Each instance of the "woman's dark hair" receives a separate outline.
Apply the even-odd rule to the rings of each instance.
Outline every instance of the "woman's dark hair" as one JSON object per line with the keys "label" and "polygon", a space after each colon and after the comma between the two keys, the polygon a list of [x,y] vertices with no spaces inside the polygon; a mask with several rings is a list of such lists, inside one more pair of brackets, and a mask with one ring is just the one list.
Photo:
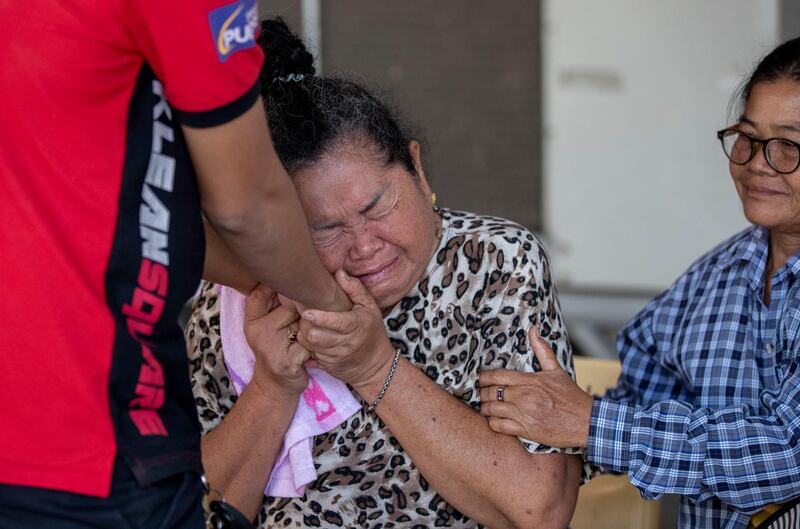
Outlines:
{"label": "woman's dark hair", "polygon": [[782,43],[761,59],[752,73],[738,90],[734,100],[735,107],[731,113],[740,119],[754,87],[759,83],[776,81],[784,78],[800,82],[800,36]]}
{"label": "woman's dark hair", "polygon": [[399,163],[412,174],[416,175],[408,138],[387,106],[361,86],[345,79],[330,77],[316,77],[312,57],[300,39],[292,33],[281,18],[262,22],[258,41],[266,56],[260,79],[265,107],[274,146],[281,161],[291,176],[302,169],[313,165],[332,149],[357,143],[373,149],[376,157],[387,167]]}

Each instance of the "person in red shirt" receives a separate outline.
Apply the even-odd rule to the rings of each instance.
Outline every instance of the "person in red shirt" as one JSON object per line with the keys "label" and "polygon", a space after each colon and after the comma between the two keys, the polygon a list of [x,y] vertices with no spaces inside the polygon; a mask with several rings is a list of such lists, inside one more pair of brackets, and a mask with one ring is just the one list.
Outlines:
{"label": "person in red shirt", "polygon": [[302,303],[323,308],[345,308],[348,302],[313,252],[306,222],[293,188],[270,144],[258,83],[263,56],[254,39],[259,17],[255,0],[126,0],[32,0],[1,3],[0,108],[0,291],[4,368],[0,370],[0,517],[3,527],[124,527],[181,527],[200,527],[199,431],[188,380],[185,347],[176,319],[184,301],[196,290],[204,264],[203,216],[215,247],[229,251],[255,279]]}

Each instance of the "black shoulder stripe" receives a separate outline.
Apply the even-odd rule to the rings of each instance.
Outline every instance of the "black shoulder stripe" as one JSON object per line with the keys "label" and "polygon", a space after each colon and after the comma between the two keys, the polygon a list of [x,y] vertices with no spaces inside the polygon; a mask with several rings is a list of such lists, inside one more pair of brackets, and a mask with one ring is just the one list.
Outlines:
{"label": "black shoulder stripe", "polygon": [[251,108],[259,96],[261,91],[260,81],[258,79],[253,86],[241,96],[235,100],[221,107],[210,110],[198,112],[188,112],[173,108],[180,122],[181,123],[190,127],[205,128],[221,125],[233,120],[238,117]]}

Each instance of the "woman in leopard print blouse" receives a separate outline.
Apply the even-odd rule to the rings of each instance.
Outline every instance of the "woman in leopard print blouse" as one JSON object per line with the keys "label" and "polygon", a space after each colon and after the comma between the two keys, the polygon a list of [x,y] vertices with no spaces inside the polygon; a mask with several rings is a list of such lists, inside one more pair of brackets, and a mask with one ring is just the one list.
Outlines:
{"label": "woman in leopard print blouse", "polygon": [[[268,42],[263,87],[274,144],[294,182],[308,219],[317,251],[328,270],[345,270],[336,275],[356,304],[351,312],[338,315],[304,312],[314,322],[300,321],[300,343],[319,354],[320,366],[350,385],[356,398],[366,403],[374,401],[397,349],[401,355],[391,384],[373,413],[364,408],[335,429],[314,439],[313,456],[318,477],[299,499],[264,497],[262,490],[306,379],[304,371],[289,353],[284,306],[282,321],[247,335],[257,357],[252,381],[237,398],[224,362],[219,330],[220,308],[214,284],[206,283],[196,301],[187,329],[195,397],[204,433],[203,460],[211,485],[263,527],[565,527],[575,505],[582,467],[579,456],[492,432],[479,412],[478,374],[483,370],[501,367],[531,372],[537,365],[526,343],[526,329],[535,324],[551,345],[562,365],[572,374],[571,354],[544,248],[525,228],[504,220],[432,207],[418,144],[406,138],[383,105],[362,88],[345,80],[311,77],[310,57],[282,22],[266,22],[260,40]],[[356,322],[346,340],[337,339],[318,325],[324,316]],[[321,355],[327,346],[340,356],[336,363]],[[290,73],[306,75],[302,81],[285,80]]]}

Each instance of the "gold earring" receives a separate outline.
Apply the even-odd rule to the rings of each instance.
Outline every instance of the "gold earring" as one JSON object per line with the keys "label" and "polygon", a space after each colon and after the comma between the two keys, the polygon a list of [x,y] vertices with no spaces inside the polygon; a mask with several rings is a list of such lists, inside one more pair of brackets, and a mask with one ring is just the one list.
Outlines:
{"label": "gold earring", "polygon": [[431,194],[431,198],[432,204],[433,205],[435,206],[437,201],[437,197],[435,192]]}

